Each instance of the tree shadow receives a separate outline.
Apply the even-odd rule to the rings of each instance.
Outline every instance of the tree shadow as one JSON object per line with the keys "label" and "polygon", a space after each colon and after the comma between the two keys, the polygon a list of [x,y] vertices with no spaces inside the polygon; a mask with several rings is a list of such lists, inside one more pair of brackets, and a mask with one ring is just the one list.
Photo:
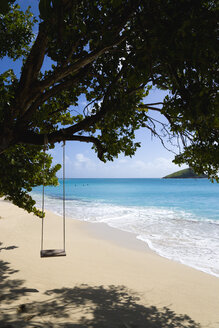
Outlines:
{"label": "tree shadow", "polygon": [[38,290],[33,288],[29,288],[23,287],[24,280],[18,279],[10,279],[12,274],[13,274],[19,271],[17,270],[12,269],[9,265],[11,263],[0,260],[0,303],[4,302],[5,304],[9,304],[14,301],[19,299],[21,296],[25,296],[27,293],[34,292],[38,292]]}
{"label": "tree shadow", "polygon": [[[14,320],[14,316],[13,318],[8,314],[10,309],[13,307],[14,302],[20,299],[21,297],[34,292],[34,293],[39,291],[33,288],[26,288],[24,285],[25,280],[19,279],[15,279],[11,277],[16,273],[20,270],[18,270],[11,268],[10,263],[4,260],[0,260],[0,328],[7,327],[11,327],[7,323]],[[6,247],[1,247],[0,250],[11,250],[18,247],[16,246],[10,246]],[[0,241],[0,247],[2,244]]]}
{"label": "tree shadow", "polygon": [[[124,286],[116,286],[112,285],[107,287],[99,286],[80,285],[73,288],[67,288],[48,290],[45,294],[49,296],[49,300],[40,302],[29,303],[25,304],[24,309],[18,316],[15,322],[11,321],[12,327],[54,327],[77,328],[169,328],[200,328],[200,325],[193,320],[187,315],[178,314],[166,307],[160,309],[155,306],[145,306],[140,303],[140,299],[138,295]],[[20,325],[22,321],[24,325]]]}
{"label": "tree shadow", "polygon": [[[10,267],[10,263],[2,260],[0,260],[0,302],[4,301],[6,303],[10,303],[10,302],[15,300],[19,297],[20,291],[21,286],[22,286],[24,281],[19,279],[10,279],[13,274],[18,272],[18,270],[13,269]],[[15,248],[17,248],[17,246],[10,246],[6,247],[0,247],[0,252],[3,250],[11,250]],[[4,245],[2,244],[4,243],[0,242],[0,246]]]}
{"label": "tree shadow", "polygon": [[118,286],[112,285],[107,287],[103,286],[91,286],[84,284],[68,288],[64,288],[48,290],[42,296],[43,301],[29,302],[19,304],[19,299],[29,293],[37,293],[37,289],[25,287],[25,280],[12,279],[13,274],[19,271],[10,268],[10,263],[0,260],[0,328],[31,327],[92,328],[198,328],[201,326],[193,320],[187,315],[176,313],[167,307],[161,308],[151,305],[146,306],[141,304],[141,299],[140,295],[124,286]]}
{"label": "tree shadow", "polygon": [[[18,248],[18,246],[17,246],[11,245],[13,246],[1,247],[0,248],[0,252],[3,250],[12,250],[16,248]],[[0,247],[1,245],[3,243],[0,243]]]}
{"label": "tree shadow", "polygon": [[9,265],[11,263],[1,260],[0,261],[0,302],[5,301],[5,302],[10,303],[10,301],[13,301],[19,297],[18,289],[22,286],[23,282],[23,280],[15,279],[10,279],[11,275],[19,271],[17,270],[12,269]]}

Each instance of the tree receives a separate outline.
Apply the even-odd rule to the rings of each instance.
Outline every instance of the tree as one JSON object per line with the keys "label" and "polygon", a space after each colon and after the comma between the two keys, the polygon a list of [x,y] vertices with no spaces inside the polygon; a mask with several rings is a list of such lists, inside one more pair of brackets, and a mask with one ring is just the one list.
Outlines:
{"label": "tree", "polygon": [[[163,142],[163,137],[151,113],[158,110],[166,119],[167,123],[161,123],[164,134],[181,140],[184,149],[175,159],[176,164],[186,163],[198,173],[206,173],[211,179],[216,179],[219,166],[219,111],[217,89],[218,85],[217,64],[218,57],[217,34],[218,9],[215,1],[201,0],[181,0],[177,1],[165,0],[97,0],[93,1],[63,0],[39,0],[38,34],[34,36],[32,29],[36,21],[28,10],[24,13],[13,1],[9,1],[10,7],[3,10],[0,16],[0,58],[7,56],[15,60],[22,59],[23,64],[19,78],[10,69],[0,75],[0,162],[4,169],[4,173],[0,172],[0,192],[7,195],[17,205],[39,214],[34,207],[34,202],[27,193],[34,186],[42,183],[42,151],[46,135],[49,147],[63,140],[90,142],[101,161],[112,160],[121,152],[131,157],[140,145],[135,140],[135,131],[141,127],[146,127]],[[147,104],[145,101],[152,85],[160,89],[169,90],[169,95],[160,104]],[[51,159],[47,156],[46,161],[48,177],[46,184],[57,183],[55,174],[59,167],[51,168]],[[81,94],[86,97],[88,104],[81,112],[77,113],[77,103]],[[50,63],[50,68],[45,71],[43,64],[46,58]],[[11,187],[7,187],[6,175],[11,182]],[[26,175],[31,166],[31,174]],[[19,153],[19,161],[15,155]]]}

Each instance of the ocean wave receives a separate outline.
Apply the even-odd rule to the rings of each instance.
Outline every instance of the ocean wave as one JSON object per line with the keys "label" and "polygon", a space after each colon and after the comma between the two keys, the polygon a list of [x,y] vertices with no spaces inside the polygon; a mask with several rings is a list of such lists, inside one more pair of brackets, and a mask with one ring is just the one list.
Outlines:
{"label": "ocean wave", "polygon": [[[130,206],[123,206],[96,201],[76,200],[70,199],[66,201],[66,215],[73,218],[84,221],[105,223],[112,227],[135,234],[137,238],[146,243],[154,251],[164,257],[177,261],[218,277],[219,277],[219,221],[197,216],[192,213],[174,208]],[[62,200],[52,197],[46,196],[46,208],[58,214],[62,215]],[[39,207],[40,199],[39,195],[34,195]]]}

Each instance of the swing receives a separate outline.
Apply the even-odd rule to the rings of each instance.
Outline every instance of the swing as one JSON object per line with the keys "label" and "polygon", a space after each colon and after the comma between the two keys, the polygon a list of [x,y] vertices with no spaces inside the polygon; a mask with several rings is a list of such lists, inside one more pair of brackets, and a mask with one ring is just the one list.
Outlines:
{"label": "swing", "polygon": [[[44,230],[44,219],[42,216],[42,221],[41,240],[41,247],[40,256],[41,258],[48,257],[53,257],[66,256],[65,245],[65,141],[63,141],[63,249],[45,249],[43,248]],[[44,197],[45,193],[44,189],[45,189],[44,181],[45,165],[45,154],[46,144],[48,143],[48,139],[46,143],[46,134],[44,137],[44,154],[43,173],[43,183],[42,202],[42,212],[44,212],[44,206],[45,202]]]}

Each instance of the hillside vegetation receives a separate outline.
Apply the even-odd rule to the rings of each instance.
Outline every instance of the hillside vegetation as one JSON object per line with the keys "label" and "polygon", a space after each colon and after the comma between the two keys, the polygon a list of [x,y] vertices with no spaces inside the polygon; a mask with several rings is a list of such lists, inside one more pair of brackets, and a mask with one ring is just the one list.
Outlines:
{"label": "hillside vegetation", "polygon": [[198,175],[192,170],[194,169],[188,168],[186,169],[184,169],[173,173],[162,178],[165,178],[163,179],[176,178],[184,178],[182,179],[187,178],[207,178],[207,176],[203,174],[202,175]]}

